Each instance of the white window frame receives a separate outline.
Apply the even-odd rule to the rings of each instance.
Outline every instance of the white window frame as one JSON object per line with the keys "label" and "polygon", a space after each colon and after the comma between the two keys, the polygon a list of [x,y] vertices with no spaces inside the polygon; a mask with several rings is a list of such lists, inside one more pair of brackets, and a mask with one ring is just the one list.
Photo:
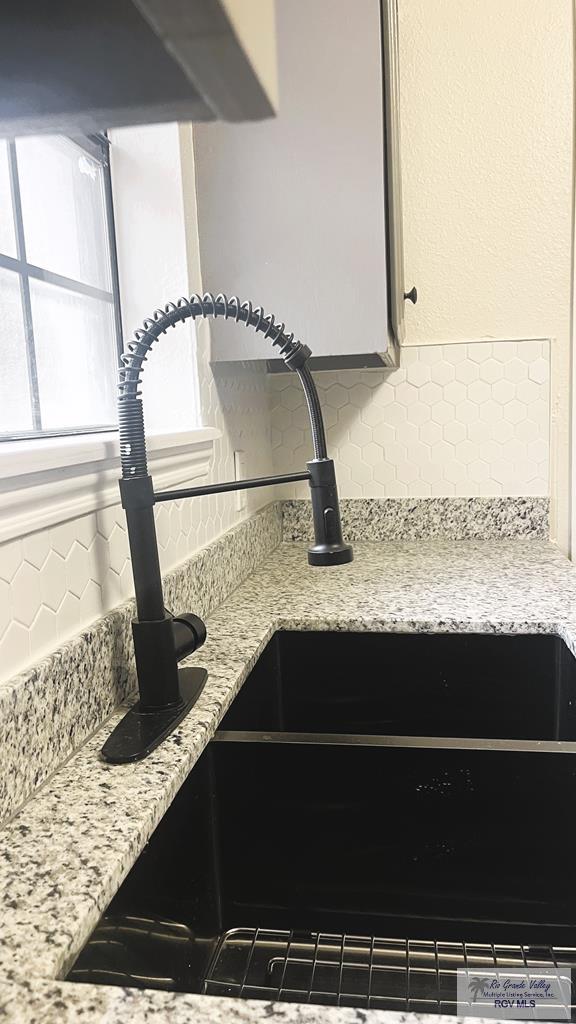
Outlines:
{"label": "white window frame", "polygon": [[[118,482],[120,471],[118,433],[114,432],[29,441],[3,441],[0,457],[0,543],[118,503],[119,499]],[[181,483],[205,478],[209,471],[214,441],[221,433],[212,427],[176,434],[159,434],[148,437],[149,468],[157,489],[171,488]]]}
{"label": "white window frame", "polygon": [[[0,543],[119,503],[118,479],[121,473],[117,430],[103,432],[81,432],[58,437],[45,435],[27,439],[4,440],[0,445]],[[158,490],[208,478],[215,441],[222,435],[217,428],[191,425],[199,419],[199,398],[196,380],[192,385],[180,421],[171,431],[152,430],[147,435],[149,469]],[[131,308],[149,300],[146,288],[136,294],[145,272],[158,280],[161,294],[168,286],[170,294],[188,290],[188,258],[184,206],[179,214],[183,196],[182,176],[180,167],[174,177],[175,224],[183,241],[170,239],[163,247],[152,244],[143,252],[141,246],[131,244],[125,253],[118,247],[121,304]],[[122,204],[122,213],[127,211],[129,228],[138,212],[130,182],[124,171],[112,182],[116,207]],[[145,227],[153,238],[155,217],[162,226],[166,218],[167,190],[159,190],[152,174],[149,191],[152,203],[157,199],[157,210],[148,205],[145,211]],[[167,350],[165,368],[160,345],[154,359],[160,372],[158,383],[176,372]],[[146,172],[146,162],[133,158],[139,187]],[[152,127],[143,129],[145,145],[150,147]],[[126,134],[126,146],[139,142],[138,136]],[[167,249],[170,254],[169,276],[165,263]],[[178,429],[187,420],[192,429]],[[171,126],[159,126],[164,135]],[[176,140],[179,136],[178,127],[173,126]],[[159,262],[158,268],[151,265],[156,257]]]}
{"label": "white window frame", "polygon": [[19,279],[32,423],[31,430],[16,430],[0,435],[0,444],[19,439],[40,439],[77,434],[108,432],[113,425],[74,426],[55,430],[45,430],[42,425],[42,402],[39,390],[34,320],[30,292],[30,282],[35,280],[54,285],[77,296],[91,297],[110,303],[113,310],[114,332],[117,359],[122,352],[122,331],[120,313],[120,301],[109,156],[109,140],[103,133],[98,135],[67,137],[69,141],[99,164],[103,172],[105,228],[108,247],[110,286],[107,290],[67,277],[30,263],[27,256],[16,143],[14,139],[7,140],[7,147],[16,249],[16,257],[0,254],[0,266],[17,274]]}

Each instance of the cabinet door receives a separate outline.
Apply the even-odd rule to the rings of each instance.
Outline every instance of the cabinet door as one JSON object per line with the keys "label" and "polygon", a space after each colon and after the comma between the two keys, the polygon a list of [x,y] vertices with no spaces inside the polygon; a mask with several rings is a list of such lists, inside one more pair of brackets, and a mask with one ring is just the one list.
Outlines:
{"label": "cabinet door", "polygon": [[[279,114],[273,121],[238,126],[227,124],[197,125],[194,130],[203,288],[248,298],[273,313],[311,347],[314,357],[359,357],[358,365],[370,364],[365,356],[382,365],[375,353],[385,353],[389,346],[387,292],[385,178],[381,14],[378,0],[276,0],[279,89]],[[225,323],[212,324],[213,361],[271,358],[269,343],[248,332],[240,334]]]}

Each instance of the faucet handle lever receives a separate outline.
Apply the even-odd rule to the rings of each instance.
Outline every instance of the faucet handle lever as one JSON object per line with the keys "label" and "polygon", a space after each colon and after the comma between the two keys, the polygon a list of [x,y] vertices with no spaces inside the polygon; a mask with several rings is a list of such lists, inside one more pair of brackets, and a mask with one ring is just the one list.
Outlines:
{"label": "faucet handle lever", "polygon": [[207,635],[205,624],[201,618],[191,613],[185,613],[172,618],[172,627],[176,657],[178,662],[188,655],[192,653],[204,644]]}

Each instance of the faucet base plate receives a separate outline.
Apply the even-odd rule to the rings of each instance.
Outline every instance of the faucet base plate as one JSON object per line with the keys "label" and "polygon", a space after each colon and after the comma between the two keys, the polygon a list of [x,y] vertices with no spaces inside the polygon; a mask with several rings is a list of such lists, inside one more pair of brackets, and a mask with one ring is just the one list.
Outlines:
{"label": "faucet base plate", "polygon": [[199,668],[182,668],[178,670],[181,699],[179,703],[168,707],[149,710],[143,710],[138,702],[132,706],[110,735],[102,748],[101,758],[108,763],[115,764],[130,763],[144,758],[160,744],[178,725],[193,707],[204,687],[208,674],[206,670]]}

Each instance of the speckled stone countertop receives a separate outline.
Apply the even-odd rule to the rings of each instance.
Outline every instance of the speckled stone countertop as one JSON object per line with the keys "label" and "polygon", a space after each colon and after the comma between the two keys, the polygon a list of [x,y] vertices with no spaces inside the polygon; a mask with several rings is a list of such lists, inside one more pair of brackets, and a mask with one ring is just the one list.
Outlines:
{"label": "speckled stone countertop", "polygon": [[[545,497],[525,496],[499,497],[370,498],[340,499],[340,509],[344,536],[350,541],[417,540],[427,538],[459,540],[520,538],[531,539],[548,539],[550,532],[549,526],[550,500]],[[283,504],[283,540],[288,541],[307,541],[313,538],[312,520],[309,500],[287,500]]]}
{"label": "speckled stone countertop", "polygon": [[353,564],[326,570],[308,568],[304,546],[281,544],[208,620],[209,640],[191,662],[208,667],[210,679],[196,707],[173,735],[144,762],[115,768],[97,759],[102,741],[119,716],[118,712],[70,758],[0,832],[0,1018],[16,1022],[85,1020],[91,1024],[171,1019],[177,1024],[205,1019],[247,1021],[275,1018],[288,1024],[316,1020],[331,1024],[373,1020],[417,1020],[415,1015],[256,1003],[75,985],[54,980],[63,977],[206,744],[275,628],[369,631],[454,632],[555,632],[576,652],[576,571],[552,544],[539,541],[427,541],[357,544]]}
{"label": "speckled stone countertop", "polygon": [[485,1019],[383,1012],[282,1003],[176,994],[157,991],[143,993],[136,990],[88,985],[71,985],[67,983],[37,982],[4,985],[0,981],[0,1018],[18,1024],[136,1024],[320,1024],[427,1024],[464,1024],[468,1021],[477,1024],[489,1024]]}

